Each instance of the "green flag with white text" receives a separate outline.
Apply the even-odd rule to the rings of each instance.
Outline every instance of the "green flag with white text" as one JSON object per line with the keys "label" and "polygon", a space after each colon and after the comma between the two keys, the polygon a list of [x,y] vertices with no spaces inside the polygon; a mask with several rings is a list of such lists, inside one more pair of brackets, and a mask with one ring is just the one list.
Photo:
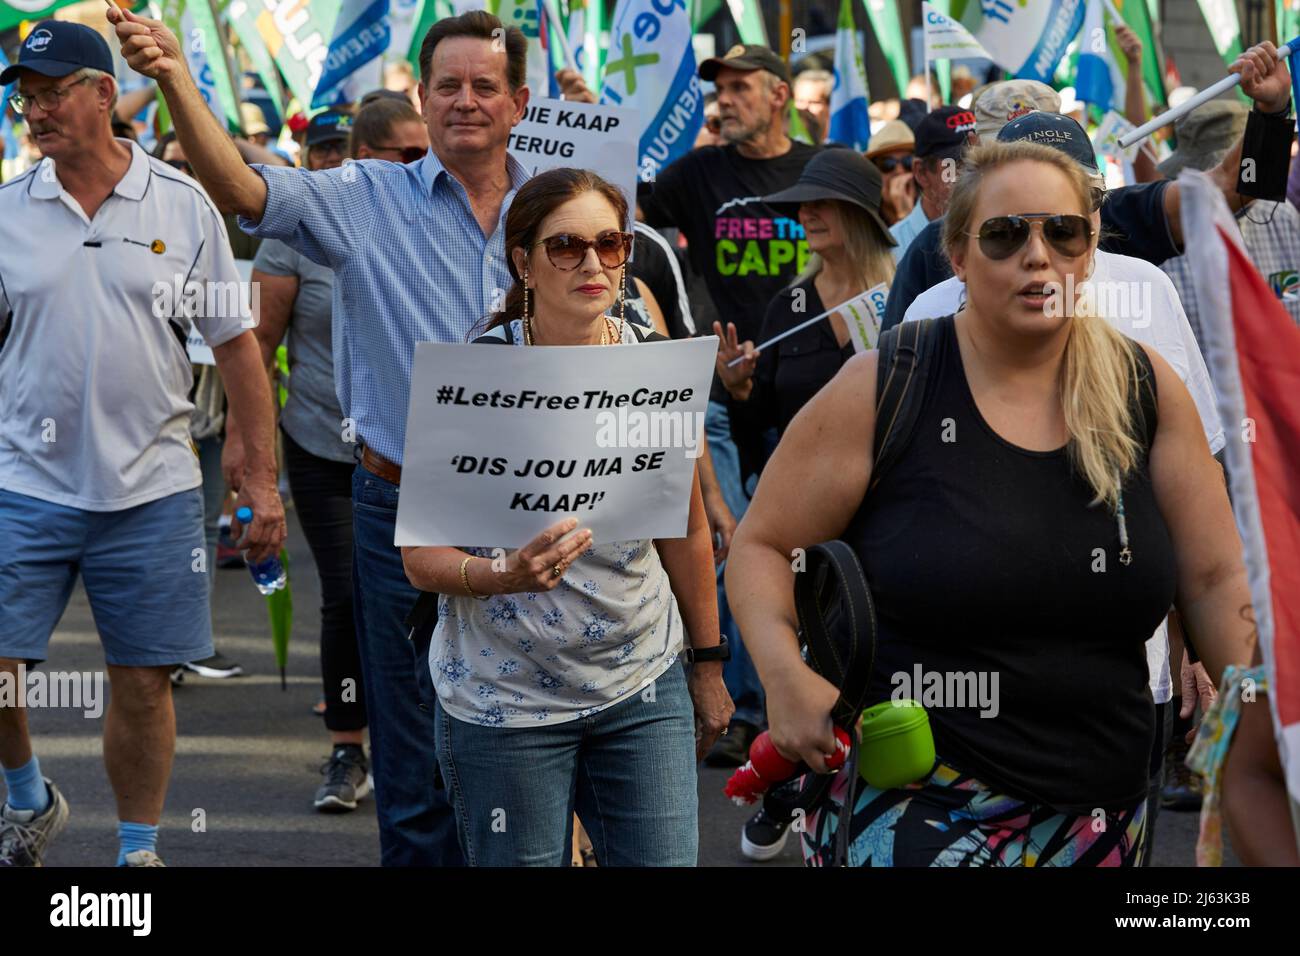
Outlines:
{"label": "green flag with white text", "polygon": [[770,46],[758,0],[726,0],[739,31],[742,43]]}
{"label": "green flag with white text", "polygon": [[[1162,51],[1156,39],[1152,18],[1146,0],[1115,0],[1115,4],[1126,23],[1135,33],[1143,45],[1142,64],[1143,79],[1149,95],[1156,104],[1163,106],[1167,105],[1167,97],[1163,80],[1164,72]],[[1118,62],[1126,69],[1126,64],[1121,52]]]}

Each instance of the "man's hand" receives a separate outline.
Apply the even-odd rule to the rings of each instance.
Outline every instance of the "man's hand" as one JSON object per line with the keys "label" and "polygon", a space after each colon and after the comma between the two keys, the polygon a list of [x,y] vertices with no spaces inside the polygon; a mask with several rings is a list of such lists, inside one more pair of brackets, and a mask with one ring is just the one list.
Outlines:
{"label": "man's hand", "polygon": [[556,72],[556,80],[560,88],[561,94],[565,100],[591,103],[599,102],[596,96],[589,88],[581,74],[575,70],[566,68]]}
{"label": "man's hand", "polygon": [[[1182,702],[1179,715],[1183,720],[1192,717],[1199,702],[1202,714],[1207,713],[1217,695],[1217,691],[1203,664],[1199,662],[1192,664],[1184,652],[1182,659],[1180,678]],[[1193,725],[1184,738],[1189,745],[1194,741],[1198,725]]]}
{"label": "man's hand", "polygon": [[242,484],[233,510],[246,506],[252,509],[253,517],[246,539],[239,541],[243,532],[241,523],[236,518],[232,518],[231,535],[247,552],[247,561],[254,564],[278,554],[287,535],[287,528],[283,506],[274,479],[250,478]]}
{"label": "man's hand", "polygon": [[160,83],[188,75],[188,68],[176,36],[160,21],[145,18],[113,5],[106,10],[107,21],[113,24],[125,59],[133,70]]}
{"label": "man's hand", "polygon": [[232,429],[228,425],[223,443],[221,459],[222,474],[228,488],[237,493],[240,491],[245,473],[246,457],[242,434],[236,429]]}
{"label": "man's hand", "polygon": [[1141,64],[1143,48],[1141,40],[1133,30],[1125,25],[1118,25],[1115,29],[1117,39],[1124,55],[1130,67]]}
{"label": "man's hand", "polygon": [[1266,41],[1249,48],[1229,67],[1229,72],[1241,74],[1241,90],[1252,99],[1261,112],[1276,113],[1286,108],[1290,100],[1290,75],[1284,63],[1278,59],[1277,50],[1273,43]]}

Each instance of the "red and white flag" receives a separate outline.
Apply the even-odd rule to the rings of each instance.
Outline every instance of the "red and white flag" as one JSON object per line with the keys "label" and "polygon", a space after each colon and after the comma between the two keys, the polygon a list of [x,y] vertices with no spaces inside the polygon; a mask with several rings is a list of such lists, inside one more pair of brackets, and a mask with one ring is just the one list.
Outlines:
{"label": "red and white flag", "polygon": [[1179,178],[1184,234],[1190,239],[1187,250],[1200,312],[1206,358],[1215,387],[1220,415],[1229,436],[1225,451],[1236,522],[1242,538],[1252,600],[1263,658],[1268,670],[1272,716],[1292,806],[1300,805],[1300,330],[1248,258],[1236,223],[1219,191],[1203,173],[1185,170]]}

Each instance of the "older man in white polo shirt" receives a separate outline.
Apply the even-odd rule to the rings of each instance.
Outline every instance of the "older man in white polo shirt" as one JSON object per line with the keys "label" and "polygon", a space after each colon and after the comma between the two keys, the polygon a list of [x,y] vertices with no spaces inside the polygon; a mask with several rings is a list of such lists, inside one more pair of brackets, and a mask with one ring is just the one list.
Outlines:
{"label": "older man in white polo shirt", "polygon": [[[284,515],[277,491],[268,385],[220,215],[197,184],[110,131],[117,92],[109,48],[96,31],[75,23],[46,21],[33,28],[0,84],[18,81],[11,105],[26,118],[44,161],[0,188],[0,598],[0,673],[23,693],[25,668],[46,658],[48,642],[80,573],[102,641],[112,690],[104,731],[104,755],[119,817],[119,866],[161,866],[154,848],[174,750],[175,726],[168,669],[212,654],[198,462],[188,435],[190,370],[185,343],[192,323],[212,347],[250,451],[240,499],[255,511],[247,541],[251,561],[275,555],[284,539]],[[0,701],[0,761],[8,793],[0,814],[0,866],[39,866],[46,845],[66,824],[69,804],[41,773],[22,708]]]}

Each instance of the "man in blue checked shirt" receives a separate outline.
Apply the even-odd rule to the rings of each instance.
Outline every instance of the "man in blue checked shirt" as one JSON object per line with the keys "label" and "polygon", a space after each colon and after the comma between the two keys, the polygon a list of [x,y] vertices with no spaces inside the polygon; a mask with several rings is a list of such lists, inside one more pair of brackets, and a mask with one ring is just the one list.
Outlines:
{"label": "man in blue checked shirt", "polygon": [[421,161],[407,165],[370,160],[323,171],[246,166],[194,86],[175,37],[162,24],[115,8],[108,11],[129,65],[157,81],[194,172],[218,206],[239,211],[241,228],[259,237],[280,239],[310,259],[335,270],[333,314],[342,331],[335,355],[337,396],[364,449],[353,482],[357,637],[362,657],[383,865],[454,865],[462,862],[451,809],[436,780],[432,687],[423,649],[412,647],[402,620],[419,595],[406,580],[400,552],[393,544],[413,355],[420,341],[465,342],[511,285],[504,257],[504,214],[527,173],[507,152],[508,134],[526,111],[526,40],[521,32],[480,11],[441,20],[431,28],[422,45],[420,98],[432,148]]}

